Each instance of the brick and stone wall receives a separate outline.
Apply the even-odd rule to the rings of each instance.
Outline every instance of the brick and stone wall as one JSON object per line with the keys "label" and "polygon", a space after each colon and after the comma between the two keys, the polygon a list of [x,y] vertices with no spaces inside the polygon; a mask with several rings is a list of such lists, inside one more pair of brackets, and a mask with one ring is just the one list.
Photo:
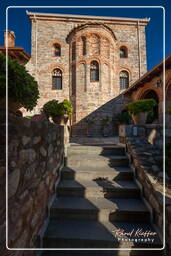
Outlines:
{"label": "brick and stone wall", "polygon": [[[8,127],[9,131],[8,160],[9,158],[8,169],[8,248],[33,248],[39,246],[39,238],[40,229],[44,224],[48,216],[48,209],[54,194],[55,194],[55,188],[60,176],[60,171],[64,163],[64,130],[62,126],[58,126],[46,121],[32,121],[28,119],[14,116],[10,114]],[[1,245],[5,245],[5,198],[2,198],[0,202],[0,233]],[[0,175],[1,191],[1,195],[5,193],[5,176],[6,172],[5,167],[5,162],[1,160]],[[0,254],[4,256],[9,255],[27,255],[22,251],[9,251],[2,247]],[[0,127],[1,140],[5,135],[3,121]],[[32,255],[30,251],[28,255]]]}
{"label": "brick and stone wall", "polygon": [[[86,117],[121,93],[119,77],[120,72],[124,70],[129,73],[129,86],[146,72],[146,50],[145,27],[148,23],[148,19],[140,19],[138,24],[138,19],[124,19],[118,20],[114,18],[92,17],[88,17],[73,15],[60,15],[28,13],[32,24],[32,55],[30,60],[27,64],[27,69],[38,81],[40,93],[40,98],[37,106],[34,112],[39,112],[45,102],[52,99],[56,99],[60,101],[66,98],[72,101],[74,110],[72,123],[73,127],[72,131],[73,135],[78,134],[85,135],[82,123]],[[52,90],[52,72],[56,67],[62,70],[62,82],[63,86],[62,90]],[[99,66],[99,81],[93,82],[90,81],[90,64],[93,60],[98,62]],[[120,47],[127,47],[128,54],[128,58],[120,58]],[[61,46],[61,56],[54,56],[54,44],[57,43]],[[138,33],[140,36],[140,40],[138,40]],[[139,41],[140,47],[137,46]]]}
{"label": "brick and stone wall", "polygon": [[151,217],[153,225],[157,228],[162,238],[163,230],[163,216],[164,208],[165,206],[166,212],[165,224],[166,228],[166,244],[165,255],[170,255],[171,251],[171,246],[170,248],[171,240],[170,234],[171,224],[171,182],[170,178],[166,175],[166,192],[165,197],[166,201],[166,205],[164,206],[163,201],[164,196],[163,185],[163,161],[162,157],[163,149],[163,140],[162,126],[158,125],[154,125],[140,126],[130,125],[132,126],[120,126],[120,141],[126,143],[126,150],[130,159],[131,166],[134,172],[135,178],[141,188],[142,195],[151,213]]}

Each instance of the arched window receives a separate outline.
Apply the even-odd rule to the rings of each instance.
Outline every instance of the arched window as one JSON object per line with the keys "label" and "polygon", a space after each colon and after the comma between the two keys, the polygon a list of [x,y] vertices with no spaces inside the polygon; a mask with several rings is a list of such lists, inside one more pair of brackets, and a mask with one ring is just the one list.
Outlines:
{"label": "arched window", "polygon": [[57,89],[61,90],[62,88],[62,72],[61,70],[57,68],[58,69],[54,69],[52,75],[52,88],[53,90]]}
{"label": "arched window", "polygon": [[73,42],[72,45],[72,60],[75,60],[76,56],[76,42]]}
{"label": "arched window", "polygon": [[120,76],[120,88],[121,90],[125,89],[129,87],[129,75],[127,71],[121,71]]}
{"label": "arched window", "polygon": [[90,65],[90,82],[94,82],[99,81],[99,65],[97,61],[92,61]]}
{"label": "arched window", "polygon": [[81,39],[82,39],[82,54],[85,55],[86,55],[86,37],[83,36]]}
{"label": "arched window", "polygon": [[54,56],[61,56],[61,46],[58,44],[54,44]]}
{"label": "arched window", "polygon": [[128,51],[126,47],[124,46],[123,45],[120,49],[120,58],[127,58],[128,56]]}

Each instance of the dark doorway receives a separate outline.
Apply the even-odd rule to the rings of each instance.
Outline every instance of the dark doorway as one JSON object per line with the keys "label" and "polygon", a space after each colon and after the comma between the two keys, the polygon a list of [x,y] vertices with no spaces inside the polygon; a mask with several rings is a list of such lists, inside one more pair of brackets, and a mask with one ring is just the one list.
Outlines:
{"label": "dark doorway", "polygon": [[147,119],[147,123],[152,123],[157,120],[158,120],[159,116],[159,101],[158,96],[155,91],[151,90],[149,90],[145,92],[141,97],[141,99],[154,99],[157,103],[157,105],[153,107],[153,109],[148,115]]}

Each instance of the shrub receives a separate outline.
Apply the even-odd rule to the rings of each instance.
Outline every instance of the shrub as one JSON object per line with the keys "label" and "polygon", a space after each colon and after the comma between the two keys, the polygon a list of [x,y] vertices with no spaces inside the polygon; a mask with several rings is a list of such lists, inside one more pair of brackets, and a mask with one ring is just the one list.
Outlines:
{"label": "shrub", "polygon": [[[10,98],[14,101],[20,103],[22,107],[26,108],[27,110],[31,110],[37,105],[37,101],[39,97],[38,85],[36,81],[34,79],[26,70],[24,66],[19,64],[17,61],[13,60],[10,58],[8,58],[8,94],[9,100],[10,102]],[[6,96],[6,57],[0,54],[0,97],[3,98]]]}
{"label": "shrub", "polygon": [[154,99],[142,99],[144,100],[139,100],[131,102],[126,105],[126,108],[130,114],[132,114],[136,115],[142,112],[150,112],[157,103],[156,102]]}
{"label": "shrub", "polygon": [[66,114],[70,117],[71,117],[72,113],[72,105],[70,101],[68,100],[64,100],[64,101],[60,103],[59,104],[57,100],[51,100],[44,104],[43,108],[43,112],[47,115],[46,116],[50,117],[51,115],[52,117],[55,116],[60,117]]}
{"label": "shrub", "polygon": [[123,111],[125,112],[122,112],[118,114],[115,116],[115,121],[116,119],[119,123],[124,124],[129,124],[129,123],[131,119],[130,115],[127,111]]}
{"label": "shrub", "polygon": [[70,101],[66,99],[61,103],[58,104],[62,104],[60,106],[61,108],[62,113],[63,111],[63,115],[66,114],[70,117],[72,116],[72,105],[71,101]]}
{"label": "shrub", "polygon": [[157,118],[155,112],[152,110],[148,113],[146,123],[149,124],[153,123],[156,119]]}
{"label": "shrub", "polygon": [[59,104],[57,100],[51,100],[44,104],[43,108],[43,112],[45,113],[47,117],[54,116],[61,116],[61,113],[59,108]]}

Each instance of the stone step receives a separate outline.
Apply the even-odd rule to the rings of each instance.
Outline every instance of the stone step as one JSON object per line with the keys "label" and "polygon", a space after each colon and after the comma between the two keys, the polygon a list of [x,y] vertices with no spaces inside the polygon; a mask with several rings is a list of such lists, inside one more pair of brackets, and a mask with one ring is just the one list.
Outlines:
{"label": "stone step", "polygon": [[103,136],[97,137],[90,137],[84,136],[86,137],[71,137],[70,139],[71,145],[81,145],[79,144],[84,145],[114,145],[119,143],[119,140],[118,136],[114,137],[101,137]]}
{"label": "stone step", "polygon": [[145,206],[140,199],[117,199],[109,198],[111,199],[101,198],[96,198],[92,197],[90,198],[68,197],[59,197],[55,199],[55,200],[51,208],[50,213],[50,218],[69,219],[91,219],[103,221],[132,221],[147,222],[150,220],[150,216],[149,212]]}
{"label": "stone step", "polygon": [[[140,233],[148,231],[155,232],[150,224],[130,222],[105,222],[101,223],[94,220],[50,220],[49,224],[44,236],[43,243],[43,248],[132,248],[130,247],[139,248],[158,248],[162,247],[161,242],[157,235],[151,235],[148,239],[143,237]],[[128,241],[129,238],[135,240]],[[122,234],[122,229],[125,234]]]}
{"label": "stone step", "polygon": [[111,180],[132,180],[133,178],[133,174],[132,170],[128,167],[113,167],[107,166],[102,168],[90,167],[76,167],[73,169],[68,167],[64,167],[62,170],[61,174],[63,179],[86,179],[91,180],[89,179],[105,178]]}
{"label": "stone step", "polygon": [[125,155],[125,147],[117,146],[110,146],[112,145],[104,146],[89,146],[85,145],[83,146],[78,145],[74,146],[70,146],[67,150],[67,154],[70,155],[88,154],[105,155],[109,154],[112,155]]}
{"label": "stone step", "polygon": [[140,196],[140,190],[134,182],[130,181],[111,181],[107,179],[100,179],[88,180],[79,179],[75,180],[62,180],[57,188],[57,194],[61,196],[71,196],[86,197],[84,198],[91,197],[99,197],[112,198],[110,197],[119,198],[136,198]]}
{"label": "stone step", "polygon": [[115,167],[120,166],[125,167],[129,166],[129,160],[127,156],[116,156],[112,155],[104,156],[84,155],[74,155],[72,156],[68,156],[67,161],[67,166],[71,168],[78,167],[92,167],[101,168],[106,166]]}

